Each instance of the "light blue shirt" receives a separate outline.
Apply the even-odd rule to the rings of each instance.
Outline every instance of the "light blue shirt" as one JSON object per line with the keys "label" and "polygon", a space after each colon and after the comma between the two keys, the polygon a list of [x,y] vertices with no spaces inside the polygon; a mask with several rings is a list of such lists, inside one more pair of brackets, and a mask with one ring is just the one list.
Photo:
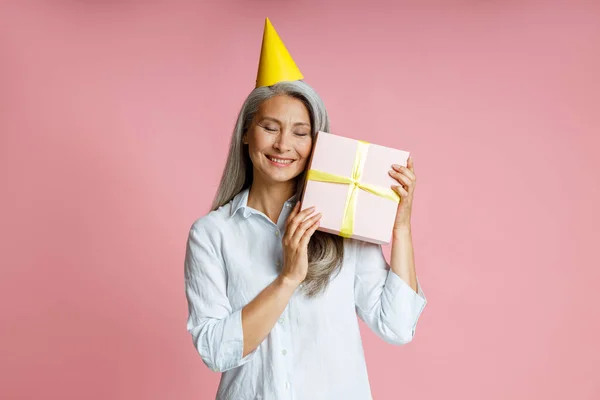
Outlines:
{"label": "light blue shirt", "polygon": [[294,204],[295,196],[285,203],[276,225],[265,214],[247,206],[248,192],[246,188],[229,203],[195,221],[190,229],[185,256],[185,286],[189,312],[187,328],[204,363],[215,372],[222,372],[216,400],[284,399],[303,400],[364,400],[372,398],[367,373],[357,315],[380,337],[391,344],[400,345],[410,342],[414,336],[418,319],[427,301],[419,283],[417,293],[391,270],[383,255],[381,245],[345,238],[343,266],[340,273],[334,276],[323,295],[312,299],[306,297],[297,289],[271,332],[255,350],[243,358],[243,336],[241,310],[279,275],[283,255],[282,236],[285,232],[285,222]]}

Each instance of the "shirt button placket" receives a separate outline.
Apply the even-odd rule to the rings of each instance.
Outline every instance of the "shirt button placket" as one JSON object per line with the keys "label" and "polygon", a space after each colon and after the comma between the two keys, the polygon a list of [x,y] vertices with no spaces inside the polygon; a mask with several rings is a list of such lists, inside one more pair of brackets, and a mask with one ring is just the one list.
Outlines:
{"label": "shirt button placket", "polygon": [[[282,364],[285,366],[285,371],[281,376],[282,383],[285,393],[285,398],[291,399],[293,398],[291,389],[292,375],[292,362],[291,358],[292,354],[289,351],[291,342],[289,334],[290,330],[289,318],[290,306],[294,300],[290,299],[290,301],[277,322],[281,333],[281,349],[278,357],[281,357]],[[279,271],[281,270],[283,264],[282,259],[283,255],[281,250],[281,242],[279,242],[281,257],[276,261],[276,265]],[[281,235],[279,228],[277,228],[274,233],[276,237],[280,237]]]}
{"label": "shirt button placket", "polygon": [[290,302],[278,320],[277,323],[280,329],[281,335],[281,348],[278,357],[280,357],[282,363],[285,367],[285,373],[280,377],[283,381],[282,384],[286,393],[284,397],[289,399],[293,398],[291,389],[292,377],[292,355],[290,352],[290,345],[291,345],[289,317],[290,307],[292,300]]}

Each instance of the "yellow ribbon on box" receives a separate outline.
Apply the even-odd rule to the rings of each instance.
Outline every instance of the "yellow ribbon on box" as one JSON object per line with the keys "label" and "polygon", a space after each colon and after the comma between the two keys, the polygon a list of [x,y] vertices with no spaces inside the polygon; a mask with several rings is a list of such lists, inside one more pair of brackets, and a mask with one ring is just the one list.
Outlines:
{"label": "yellow ribbon on box", "polygon": [[367,155],[369,144],[368,142],[359,140],[351,177],[348,177],[312,169],[307,172],[307,180],[317,181],[330,183],[349,184],[348,193],[345,204],[341,231],[340,236],[348,238],[352,236],[354,229],[354,220],[357,201],[358,189],[363,190],[398,203],[400,202],[400,197],[393,189],[361,182],[362,175]]}

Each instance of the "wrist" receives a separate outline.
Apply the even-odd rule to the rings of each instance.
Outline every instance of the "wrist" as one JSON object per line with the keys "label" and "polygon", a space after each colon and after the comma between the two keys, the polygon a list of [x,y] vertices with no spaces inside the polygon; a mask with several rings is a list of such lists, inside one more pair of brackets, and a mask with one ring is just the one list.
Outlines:
{"label": "wrist", "polygon": [[301,282],[297,280],[284,275],[279,275],[277,279],[277,283],[280,288],[285,289],[293,291],[299,286]]}
{"label": "wrist", "polygon": [[403,226],[394,227],[393,232],[393,237],[394,239],[399,238],[403,238],[411,235],[411,226],[409,225],[401,225]]}

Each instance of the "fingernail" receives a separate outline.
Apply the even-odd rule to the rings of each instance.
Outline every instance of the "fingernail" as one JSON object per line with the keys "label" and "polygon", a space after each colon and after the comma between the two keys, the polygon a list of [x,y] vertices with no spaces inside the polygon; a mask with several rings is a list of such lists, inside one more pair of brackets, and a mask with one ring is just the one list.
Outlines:
{"label": "fingernail", "polygon": [[400,168],[400,165],[396,164],[391,165],[395,168]]}

